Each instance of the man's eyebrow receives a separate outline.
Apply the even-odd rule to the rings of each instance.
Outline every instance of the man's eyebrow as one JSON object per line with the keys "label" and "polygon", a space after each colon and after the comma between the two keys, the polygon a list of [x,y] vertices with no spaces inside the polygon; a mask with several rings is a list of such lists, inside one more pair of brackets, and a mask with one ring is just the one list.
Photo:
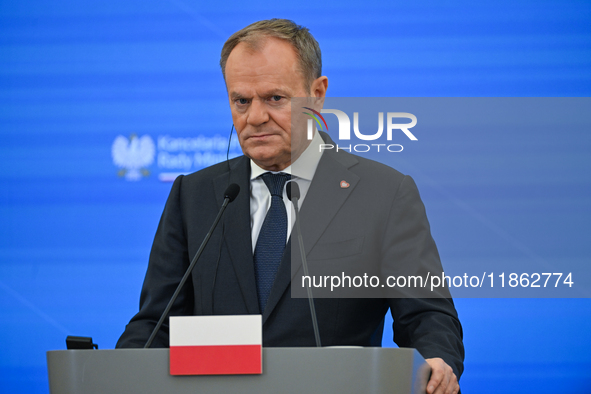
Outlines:
{"label": "man's eyebrow", "polygon": [[278,88],[277,89],[273,89],[263,94],[263,97],[271,97],[276,95],[283,96],[289,96],[289,95],[285,90]]}
{"label": "man's eyebrow", "polygon": [[[265,92],[261,95],[261,97],[266,98],[271,97],[277,95],[288,97],[291,96],[286,91],[280,88],[276,88]],[[251,97],[244,96],[243,94],[236,92],[230,92],[230,97],[232,101],[240,99],[250,99]]]}
{"label": "man's eyebrow", "polygon": [[245,96],[237,92],[232,92],[230,95],[230,96],[232,100],[236,100],[244,98],[246,98]]}

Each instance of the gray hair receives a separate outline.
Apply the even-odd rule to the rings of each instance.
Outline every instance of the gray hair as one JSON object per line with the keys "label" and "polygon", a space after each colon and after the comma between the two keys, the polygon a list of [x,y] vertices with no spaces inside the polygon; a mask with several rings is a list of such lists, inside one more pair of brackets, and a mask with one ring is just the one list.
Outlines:
{"label": "gray hair", "polygon": [[258,21],[240,30],[232,35],[225,43],[222,49],[220,63],[223,75],[225,80],[225,70],[227,59],[234,48],[241,42],[246,42],[252,49],[259,50],[266,37],[275,37],[289,42],[293,47],[299,60],[299,69],[304,79],[304,86],[309,93],[312,82],[321,76],[322,68],[322,64],[321,51],[318,43],[306,27],[299,26],[291,20],[274,18],[274,19]]}

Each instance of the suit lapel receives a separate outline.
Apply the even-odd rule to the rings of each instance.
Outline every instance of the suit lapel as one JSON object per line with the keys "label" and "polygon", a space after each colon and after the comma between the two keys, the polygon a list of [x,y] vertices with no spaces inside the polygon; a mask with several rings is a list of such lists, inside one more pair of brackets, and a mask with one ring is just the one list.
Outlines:
{"label": "suit lapel", "polygon": [[214,187],[218,202],[218,209],[222,205],[226,188],[232,183],[236,183],[241,188],[236,200],[229,204],[223,218],[224,224],[224,238],[241,290],[248,312],[252,314],[260,313],[258,304],[251,239],[250,212],[250,163],[248,157],[242,156],[231,165],[231,170],[214,179]]}
{"label": "suit lapel", "polygon": [[[323,154],[300,211],[300,223],[306,254],[312,249],[350,194],[355,188],[359,180],[358,176],[348,169],[358,162],[355,156],[328,151]],[[301,265],[301,260],[297,238],[294,227],[275,280],[263,316],[263,323],[265,322],[289,286],[293,277]],[[349,185],[341,188],[341,181],[345,181]]]}
{"label": "suit lapel", "polygon": [[[348,169],[353,165],[357,163],[357,159],[350,155],[330,153],[323,155],[301,210],[301,225],[302,237],[307,255],[325,231],[332,220],[354,189],[359,181],[359,177]],[[301,262],[296,262],[296,266],[300,265]],[[343,180],[346,184],[341,186]]]}

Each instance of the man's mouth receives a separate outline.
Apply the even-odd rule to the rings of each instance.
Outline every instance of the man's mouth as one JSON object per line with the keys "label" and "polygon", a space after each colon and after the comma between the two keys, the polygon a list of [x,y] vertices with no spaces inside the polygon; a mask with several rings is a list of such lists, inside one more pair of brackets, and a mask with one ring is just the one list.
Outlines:
{"label": "man's mouth", "polygon": [[276,134],[272,133],[263,133],[259,134],[255,134],[248,137],[248,139],[259,140],[264,140],[274,136],[276,136]]}

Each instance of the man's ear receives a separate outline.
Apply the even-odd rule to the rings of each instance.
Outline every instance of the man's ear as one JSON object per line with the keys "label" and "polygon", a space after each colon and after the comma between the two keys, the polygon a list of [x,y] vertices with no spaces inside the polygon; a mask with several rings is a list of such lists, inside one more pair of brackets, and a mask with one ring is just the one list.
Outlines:
{"label": "man's ear", "polygon": [[311,87],[310,94],[311,92],[311,97],[319,98],[323,98],[326,96],[326,92],[328,87],[328,78],[325,76],[321,76],[313,81]]}

